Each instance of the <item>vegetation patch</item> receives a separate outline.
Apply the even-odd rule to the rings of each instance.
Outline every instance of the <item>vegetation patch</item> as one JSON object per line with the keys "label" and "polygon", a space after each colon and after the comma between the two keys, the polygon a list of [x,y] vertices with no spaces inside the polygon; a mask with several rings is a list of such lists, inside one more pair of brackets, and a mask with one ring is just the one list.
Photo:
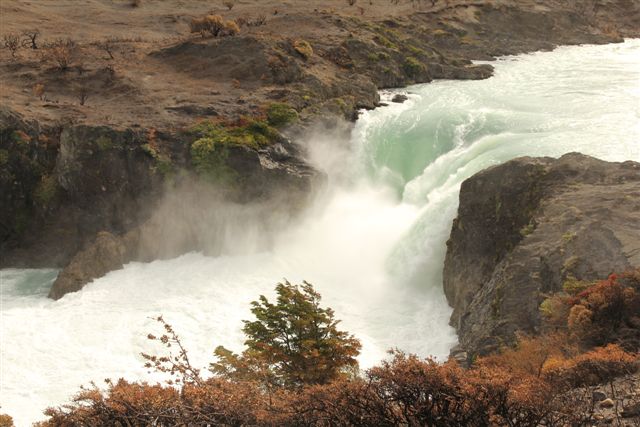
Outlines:
{"label": "vegetation patch", "polygon": [[293,44],[294,50],[299,54],[306,60],[310,58],[313,54],[313,50],[311,46],[307,41],[303,40],[295,40]]}
{"label": "vegetation patch", "polygon": [[240,26],[234,21],[225,21],[220,15],[206,15],[206,16],[192,19],[189,24],[191,33],[200,33],[203,38],[208,34],[214,37],[236,36],[240,31]]}
{"label": "vegetation patch", "polygon": [[38,205],[46,207],[55,197],[57,193],[58,189],[57,181],[55,177],[50,175],[44,175],[39,182],[36,187],[33,194],[34,200]]}
{"label": "vegetation patch", "polygon": [[194,167],[197,173],[209,181],[222,184],[226,186],[231,186],[237,178],[237,173],[227,165],[228,149],[224,144],[209,137],[205,137],[197,140],[191,145],[191,156]]}
{"label": "vegetation patch", "polygon": [[257,149],[263,146],[266,146],[280,139],[281,135],[275,128],[270,125],[267,119],[261,117],[255,118],[243,117],[236,121],[204,121],[195,126],[191,129],[191,133],[201,138],[208,138],[216,144],[225,145],[242,145]]}
{"label": "vegetation patch", "polygon": [[97,138],[94,142],[97,147],[101,150],[104,151],[113,148],[114,144],[111,138],[107,137],[109,136],[102,135]]}
{"label": "vegetation patch", "polygon": [[403,65],[403,69],[406,75],[411,77],[415,77],[421,74],[425,70],[424,65],[420,61],[413,57],[407,57]]}
{"label": "vegetation patch", "polygon": [[577,344],[584,347],[603,345],[613,342],[630,351],[637,351],[640,347],[640,324],[638,316],[640,312],[640,270],[635,270],[618,275],[613,274],[606,280],[594,282],[580,281],[571,276],[563,285],[563,291],[549,296],[541,305],[540,310],[546,323],[551,327],[557,330],[566,331]]}
{"label": "vegetation patch", "polygon": [[170,175],[173,171],[173,165],[170,157],[162,153],[154,147],[151,143],[141,145],[141,149],[155,160],[155,170],[164,176]]}
{"label": "vegetation patch", "polygon": [[267,109],[267,121],[269,125],[276,127],[280,127],[285,126],[298,120],[299,116],[297,111],[292,107],[288,104],[284,103],[271,103]]}
{"label": "vegetation patch", "polygon": [[393,50],[397,50],[398,49],[397,45],[389,40],[389,39],[382,35],[376,35],[373,39],[376,43],[382,46]]}

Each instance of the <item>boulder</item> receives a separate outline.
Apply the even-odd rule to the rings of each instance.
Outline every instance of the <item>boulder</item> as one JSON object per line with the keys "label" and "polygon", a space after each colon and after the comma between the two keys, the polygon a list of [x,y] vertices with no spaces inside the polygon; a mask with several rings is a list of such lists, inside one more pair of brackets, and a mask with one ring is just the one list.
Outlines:
{"label": "boulder", "polygon": [[58,276],[53,284],[48,296],[54,299],[58,299],[70,292],[78,291],[86,284],[97,278],[101,277],[110,271],[122,268],[123,264],[131,258],[132,246],[128,244],[128,240],[117,236],[111,233],[103,231],[98,233],[94,241],[83,250],[76,254]]}
{"label": "boulder", "polygon": [[519,158],[485,170],[464,181],[461,187],[459,209],[448,241],[444,270],[444,292],[453,310],[450,322],[457,329],[461,348],[472,355],[485,354],[514,341],[517,332],[536,333],[540,326],[539,306],[547,294],[559,291],[566,280],[596,280],[640,264],[640,164],[634,162],[610,163],[577,153],[571,153],[558,158]]}

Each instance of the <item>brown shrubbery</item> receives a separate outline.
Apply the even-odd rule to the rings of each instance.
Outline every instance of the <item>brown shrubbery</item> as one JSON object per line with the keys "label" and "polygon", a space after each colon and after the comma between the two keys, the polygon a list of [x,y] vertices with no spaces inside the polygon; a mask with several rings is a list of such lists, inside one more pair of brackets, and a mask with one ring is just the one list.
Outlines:
{"label": "brown shrubbery", "polygon": [[190,23],[190,29],[191,33],[200,33],[204,37],[208,34],[214,37],[235,36],[241,31],[237,23],[233,21],[225,21],[220,15],[208,15],[200,18],[193,18]]}
{"label": "brown shrubbery", "polygon": [[370,370],[362,377],[339,379],[327,384],[306,386],[300,389],[266,388],[255,382],[214,377],[197,383],[188,381],[179,388],[120,380],[103,392],[94,387],[81,392],[67,408],[47,409],[48,420],[40,427],[78,425],[107,426],[116,424],[137,426],[146,425],[168,426],[179,425],[294,425],[327,426],[332,425],[375,426],[419,425],[430,426],[481,426],[485,425],[532,426],[544,422],[547,426],[584,425],[592,418],[587,409],[593,406],[591,393],[574,394],[568,393],[572,385],[582,385],[580,378],[596,378],[608,380],[614,375],[632,371],[637,357],[624,352],[614,345],[557,365],[554,361],[541,377],[511,372],[508,366],[489,366],[482,364],[470,369],[464,369],[452,361],[441,365],[432,360],[421,360],[414,356],[396,352],[392,360]]}
{"label": "brown shrubbery", "polygon": [[[67,407],[47,409],[48,418],[40,427],[81,425],[102,426],[122,425],[139,426],[209,425],[304,426],[536,426],[592,425],[594,418],[593,384],[610,383],[614,377],[638,371],[639,354],[627,352],[614,343],[582,353],[565,331],[539,337],[520,337],[518,346],[478,360],[467,370],[451,360],[443,364],[394,350],[390,360],[359,375],[352,370],[359,347],[357,340],[337,329],[332,310],[319,307],[319,296],[308,283],[301,288],[286,283],[277,286],[278,299],[274,304],[263,297],[252,304],[256,321],[245,321],[246,349],[240,356],[220,347],[216,351],[218,361],[211,366],[213,377],[206,379],[189,362],[187,353],[171,326],[159,318],[164,330],[163,336],[148,336],[175,352],[161,357],[146,355],[149,367],[172,375],[172,379],[166,386],[124,381],[107,382],[107,390],[100,390],[95,386],[81,391]],[[600,284],[576,301],[595,294],[610,294]],[[336,351],[344,356],[335,360],[329,356]]]}

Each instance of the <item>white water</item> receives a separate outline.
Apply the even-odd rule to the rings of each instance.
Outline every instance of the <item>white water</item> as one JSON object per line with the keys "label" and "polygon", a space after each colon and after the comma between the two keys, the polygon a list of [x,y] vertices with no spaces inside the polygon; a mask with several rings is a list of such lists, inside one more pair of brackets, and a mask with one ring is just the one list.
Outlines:
{"label": "white water", "polygon": [[362,367],[377,363],[391,346],[424,355],[445,356],[457,339],[448,324],[449,311],[441,289],[441,271],[449,229],[457,207],[457,195],[460,182],[483,168],[523,155],[558,155],[575,150],[609,160],[640,160],[640,39],[617,45],[560,48],[555,51],[502,59],[496,63],[496,76],[486,81],[441,81],[411,88],[410,101],[363,113],[348,144],[317,137],[310,141],[313,160],[330,174],[330,186],[303,220],[273,238],[273,248],[269,252],[235,254],[213,258],[193,253],[172,260],[130,264],[55,302],[45,298],[55,270],[3,270],[1,276],[0,412],[10,413],[20,426],[41,418],[44,407],[65,402],[81,384],[108,378],[148,379],[139,352],[152,350],[145,335],[158,329],[148,317],[163,314],[181,335],[195,362],[205,367],[216,345],[238,349],[242,347],[241,320],[250,318],[249,303],[261,294],[271,295],[274,284],[285,277],[294,283],[305,279],[313,283],[342,321],[342,327],[363,340]]}

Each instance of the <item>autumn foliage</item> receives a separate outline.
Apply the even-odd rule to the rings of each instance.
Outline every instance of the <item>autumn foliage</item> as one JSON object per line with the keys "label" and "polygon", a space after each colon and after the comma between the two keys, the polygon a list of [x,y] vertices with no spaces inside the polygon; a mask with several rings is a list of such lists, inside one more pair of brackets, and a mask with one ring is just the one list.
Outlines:
{"label": "autumn foliage", "polygon": [[[423,359],[397,350],[390,352],[390,359],[364,372],[357,373],[355,358],[361,345],[349,334],[338,330],[333,311],[319,306],[320,296],[306,283],[300,287],[285,283],[277,286],[278,301],[270,302],[265,296],[253,303],[254,321],[245,321],[246,349],[238,355],[220,346],[207,378],[191,365],[187,354],[173,328],[160,317],[163,335],[148,337],[166,346],[169,353],[163,356],[145,355],[147,366],[170,375],[171,379],[165,384],[132,383],[122,380],[106,383],[106,390],[94,386],[81,390],[70,405],[46,410],[49,419],[39,427],[87,425],[96,426],[193,426],[197,425],[256,426],[534,426],[592,425],[594,403],[590,386],[611,382],[614,377],[638,371],[639,354],[626,351],[615,343],[585,351],[563,331],[536,337],[521,336],[517,346],[477,360],[467,369],[452,360],[442,363],[429,358]],[[603,290],[598,287],[576,299],[576,304]]]}
{"label": "autumn foliage", "polygon": [[640,350],[640,270],[634,270],[619,275],[613,274],[606,280],[592,283],[574,280],[569,280],[565,283],[563,291],[553,295],[543,302],[541,309],[544,318],[550,327],[568,332],[570,338],[584,349],[605,345],[609,343],[617,343],[627,350],[634,351]]}

